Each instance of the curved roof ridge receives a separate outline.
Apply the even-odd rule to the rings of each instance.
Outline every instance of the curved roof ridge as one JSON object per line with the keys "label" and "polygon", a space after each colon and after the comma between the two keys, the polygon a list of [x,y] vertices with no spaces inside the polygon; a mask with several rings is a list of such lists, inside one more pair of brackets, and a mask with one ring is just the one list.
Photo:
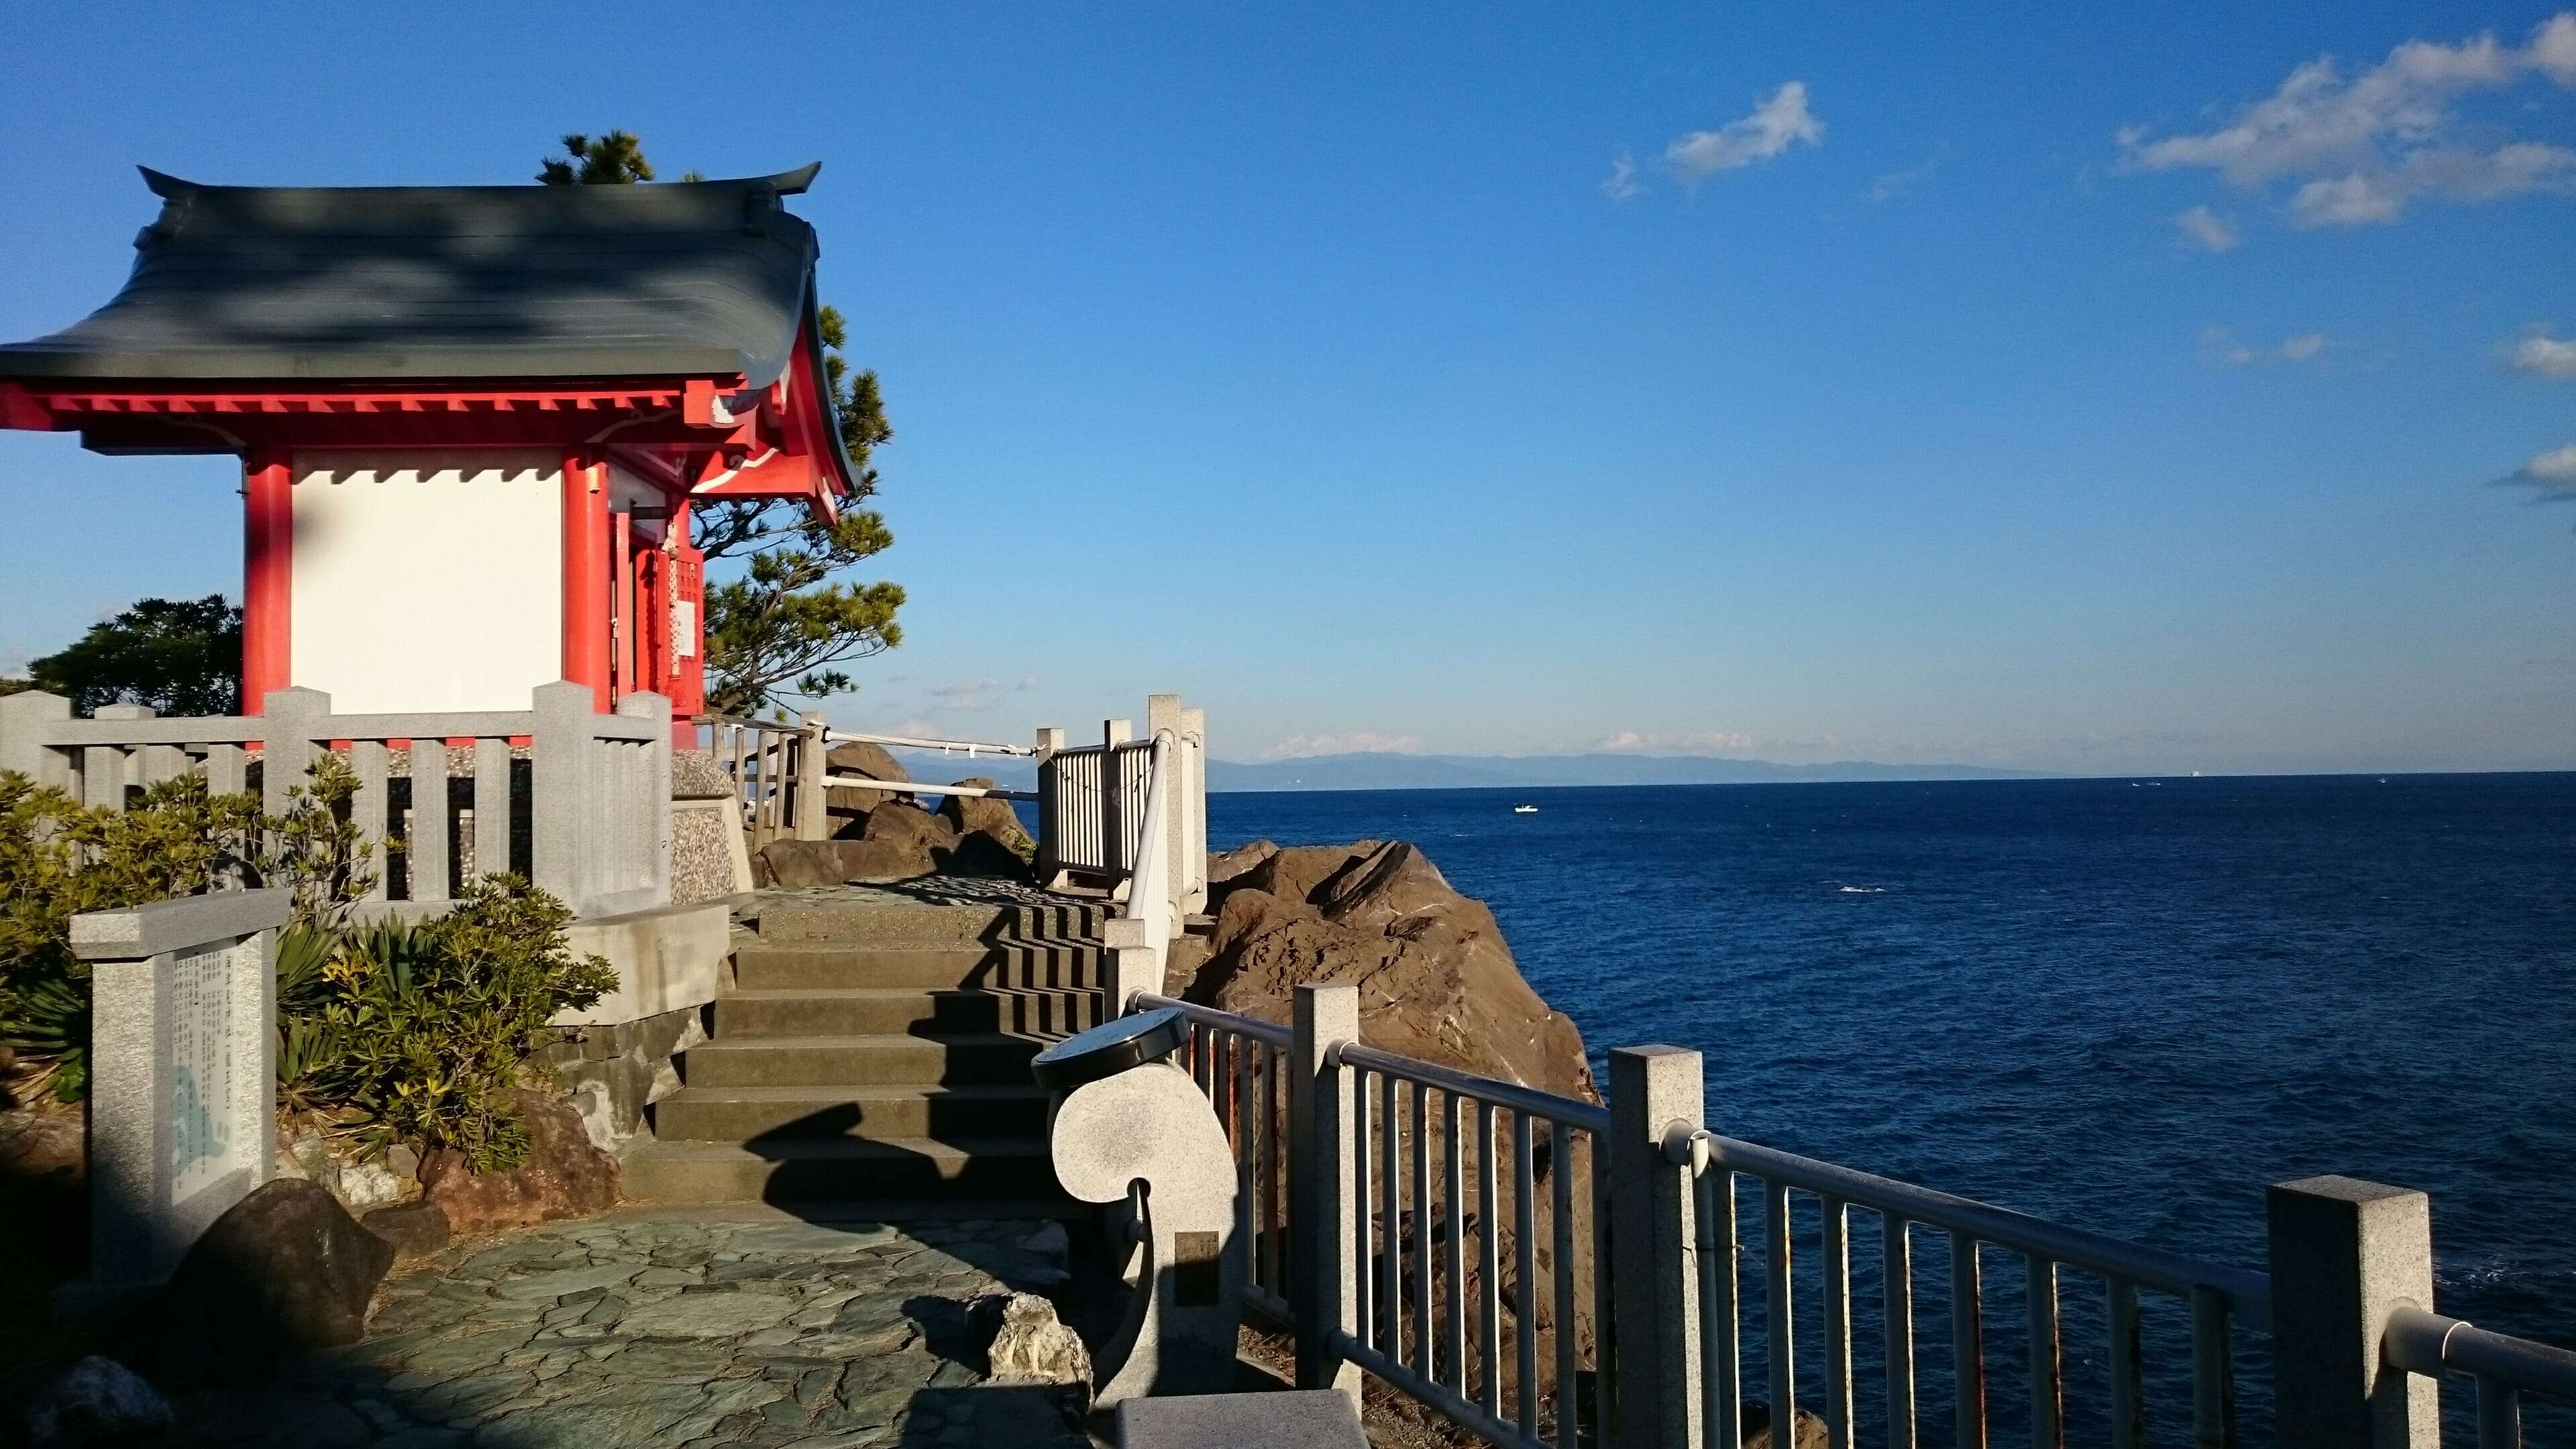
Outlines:
{"label": "curved roof ridge", "polygon": [[[198,182],[140,165],[136,166],[149,190],[165,200],[177,200],[201,194],[289,191],[308,192],[508,192],[534,190],[548,185],[542,182],[412,186],[407,185],[271,187]],[[798,195],[809,190],[823,163],[818,160],[790,170],[762,176],[637,183],[652,186],[688,186],[709,188],[764,189],[779,195]]]}

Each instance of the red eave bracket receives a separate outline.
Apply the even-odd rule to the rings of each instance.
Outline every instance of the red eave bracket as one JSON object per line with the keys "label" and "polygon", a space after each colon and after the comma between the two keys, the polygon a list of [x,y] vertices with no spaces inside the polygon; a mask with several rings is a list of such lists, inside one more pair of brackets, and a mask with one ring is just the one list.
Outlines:
{"label": "red eave bracket", "polygon": [[29,393],[23,384],[0,383],[0,430],[58,431],[69,426],[40,400]]}

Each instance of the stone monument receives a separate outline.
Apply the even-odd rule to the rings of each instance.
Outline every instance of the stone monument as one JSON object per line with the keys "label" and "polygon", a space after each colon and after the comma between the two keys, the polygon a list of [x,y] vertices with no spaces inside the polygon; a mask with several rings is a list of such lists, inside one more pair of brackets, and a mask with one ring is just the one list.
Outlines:
{"label": "stone monument", "polygon": [[1166,1059],[1187,1037],[1181,1012],[1165,1008],[1117,1019],[1056,1044],[1032,1063],[1039,1084],[1057,1095],[1050,1134],[1054,1170],[1064,1189],[1078,1200],[1125,1207],[1110,1217],[1131,1227],[1135,1243],[1129,1274],[1134,1293],[1121,1329],[1093,1354],[1098,1376],[1094,1403],[1103,1408],[1137,1396],[1218,1393],[1232,1387],[1245,1269],[1245,1242],[1237,1230],[1237,1169],[1228,1139],[1208,1101],[1188,1075]]}

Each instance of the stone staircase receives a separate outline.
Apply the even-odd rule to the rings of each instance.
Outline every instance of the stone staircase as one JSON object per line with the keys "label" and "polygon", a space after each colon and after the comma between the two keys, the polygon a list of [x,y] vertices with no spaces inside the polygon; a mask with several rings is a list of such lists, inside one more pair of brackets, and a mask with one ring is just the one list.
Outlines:
{"label": "stone staircase", "polygon": [[947,904],[819,901],[769,905],[750,931],[737,931],[733,981],[713,1006],[712,1038],[679,1057],[683,1089],[652,1107],[655,1140],[627,1157],[624,1186],[630,1200],[665,1203],[978,1201],[1061,1206],[1045,1143],[1046,1097],[1031,1081],[1027,1062],[1046,1044],[1098,1022],[1101,1006],[1100,908],[1084,904]]}

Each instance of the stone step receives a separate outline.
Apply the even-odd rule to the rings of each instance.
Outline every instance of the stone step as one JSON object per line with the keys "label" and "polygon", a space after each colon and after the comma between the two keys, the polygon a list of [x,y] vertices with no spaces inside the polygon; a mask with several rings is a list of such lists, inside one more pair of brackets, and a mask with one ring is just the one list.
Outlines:
{"label": "stone step", "polygon": [[660,1140],[749,1143],[792,1137],[891,1140],[926,1138],[945,1140],[1026,1136],[1033,1140],[1046,1126],[1048,1096],[1033,1084],[1015,1086],[994,1084],[935,1086],[904,1084],[846,1084],[817,1086],[689,1087],[653,1106],[655,1134]]}
{"label": "stone step", "polygon": [[906,1034],[1004,1031],[1059,1036],[1085,1029],[1100,1020],[1100,993],[1085,989],[931,989],[902,986],[734,990],[716,1000],[714,1037]]}
{"label": "stone step", "polygon": [[1006,939],[988,942],[839,945],[826,943],[746,944],[735,951],[736,985],[746,989],[854,986],[1069,988],[1097,987],[1101,980],[1101,949],[1096,943],[1068,940]]}
{"label": "stone step", "polygon": [[994,906],[802,900],[770,902],[761,909],[755,928],[766,942],[971,942],[1010,937],[1047,939],[1097,937],[1107,913],[1103,906],[1088,903]]}
{"label": "stone step", "polygon": [[740,1202],[805,1203],[897,1199],[1002,1199],[1027,1202],[1037,1209],[1061,1208],[1067,1201],[1055,1179],[1045,1144],[1033,1136],[1000,1139],[875,1141],[843,1138],[788,1138],[751,1145],[660,1140],[638,1148],[625,1159],[623,1185],[629,1202],[670,1204]]}
{"label": "stone step", "polygon": [[1047,1044],[1042,1040],[996,1032],[961,1032],[929,1036],[904,1034],[761,1036],[717,1039],[692,1047],[678,1058],[681,1076],[688,1087],[804,1086],[818,1084],[1031,1084],[1028,1062]]}

